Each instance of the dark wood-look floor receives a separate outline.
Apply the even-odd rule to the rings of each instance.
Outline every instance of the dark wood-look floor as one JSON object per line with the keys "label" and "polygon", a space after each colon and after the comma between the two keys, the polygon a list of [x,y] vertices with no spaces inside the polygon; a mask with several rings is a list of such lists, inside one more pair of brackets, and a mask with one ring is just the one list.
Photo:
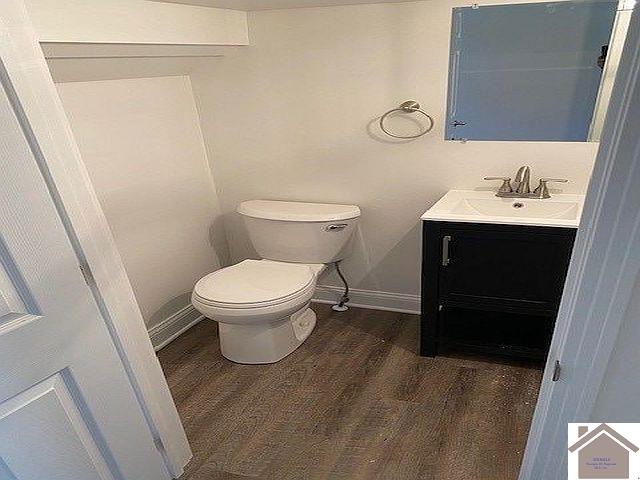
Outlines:
{"label": "dark wood-look floor", "polygon": [[313,305],[319,317],[315,332],[298,350],[277,364],[258,366],[238,365],[225,360],[220,354],[215,323],[207,319],[161,351],[159,355],[195,455],[182,478],[186,480],[386,479],[393,480],[516,480],[541,377],[539,367],[465,358],[422,358],[416,355],[418,316],[359,309],[337,314],[325,305]]}

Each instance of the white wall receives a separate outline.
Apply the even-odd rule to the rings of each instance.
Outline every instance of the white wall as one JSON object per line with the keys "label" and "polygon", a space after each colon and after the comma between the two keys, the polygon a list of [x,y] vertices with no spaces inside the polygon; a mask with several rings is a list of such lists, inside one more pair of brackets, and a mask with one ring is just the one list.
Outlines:
{"label": "white wall", "polygon": [[197,114],[188,76],[68,83],[57,85],[76,139],[120,252],[147,325],[151,327],[189,304],[189,295],[196,280],[219,267],[226,250],[224,235],[219,220],[219,207],[215,188],[208,164]]}
{"label": "white wall", "polygon": [[[598,145],[581,143],[471,142],[464,144],[443,141],[443,120],[445,116],[451,7],[464,5],[446,0],[433,0],[422,2],[281,10],[249,13],[252,46],[234,58],[222,58],[192,73],[192,80],[216,182],[220,185],[230,248],[234,260],[254,255],[236,215],[232,213],[239,202],[251,198],[284,199],[359,204],[363,215],[354,255],[345,262],[346,273],[356,288],[413,295],[418,294],[420,262],[420,215],[449,189],[485,187],[484,175],[514,175],[519,165],[531,164],[534,176],[568,177],[567,192],[584,192]],[[380,135],[376,120],[383,113],[406,99],[416,99],[436,120],[435,131],[413,142],[398,142]],[[329,277],[324,283],[338,285],[336,277]],[[393,128],[405,128],[396,121]]]}

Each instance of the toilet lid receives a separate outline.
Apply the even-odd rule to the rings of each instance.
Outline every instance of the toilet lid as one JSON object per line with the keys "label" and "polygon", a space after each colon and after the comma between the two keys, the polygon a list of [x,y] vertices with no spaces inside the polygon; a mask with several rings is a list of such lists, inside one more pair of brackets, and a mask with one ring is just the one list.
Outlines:
{"label": "toilet lid", "polygon": [[300,264],[252,260],[246,260],[235,265],[221,269],[206,276],[197,282],[194,288],[194,293],[205,302],[210,303],[235,304],[239,305],[272,303],[288,300],[309,285],[314,279],[314,273],[308,265]]}

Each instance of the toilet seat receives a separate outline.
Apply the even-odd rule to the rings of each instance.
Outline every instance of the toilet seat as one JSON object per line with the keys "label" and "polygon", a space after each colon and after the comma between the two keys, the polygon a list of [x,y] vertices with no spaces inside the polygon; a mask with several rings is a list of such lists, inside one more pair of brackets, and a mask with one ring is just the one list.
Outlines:
{"label": "toilet seat", "polygon": [[252,309],[275,306],[288,303],[299,298],[310,298],[315,286],[316,273],[308,264],[300,264],[261,260],[246,260],[235,265],[221,269],[204,277],[194,286],[193,299],[204,305],[218,309]]}

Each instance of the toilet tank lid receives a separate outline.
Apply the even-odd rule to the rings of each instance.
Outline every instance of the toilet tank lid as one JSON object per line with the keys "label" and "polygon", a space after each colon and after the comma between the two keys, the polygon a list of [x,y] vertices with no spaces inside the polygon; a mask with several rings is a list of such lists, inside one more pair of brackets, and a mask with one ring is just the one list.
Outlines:
{"label": "toilet tank lid", "polygon": [[322,222],[344,220],[351,219],[359,217],[361,213],[359,207],[354,205],[328,204],[295,202],[264,200],[249,200],[241,203],[237,209],[238,213],[249,217],[273,220],[308,222]]}

